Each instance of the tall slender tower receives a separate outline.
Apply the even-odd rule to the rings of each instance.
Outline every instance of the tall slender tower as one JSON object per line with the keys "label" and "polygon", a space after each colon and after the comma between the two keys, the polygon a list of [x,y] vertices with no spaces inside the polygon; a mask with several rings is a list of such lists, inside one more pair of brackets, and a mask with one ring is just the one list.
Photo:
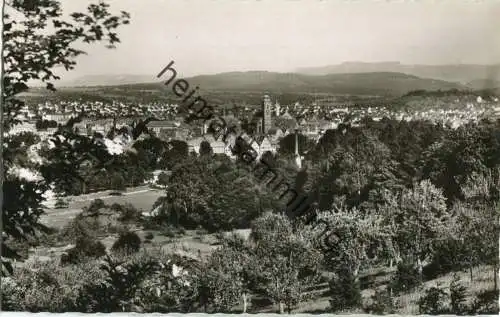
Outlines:
{"label": "tall slender tower", "polygon": [[299,129],[295,129],[295,160],[296,164],[299,169],[302,168],[302,159],[299,152],[298,135]]}
{"label": "tall slender tower", "polygon": [[263,115],[262,125],[263,131],[261,131],[265,134],[267,134],[271,127],[271,120],[272,104],[271,99],[268,94],[263,97],[262,107]]}

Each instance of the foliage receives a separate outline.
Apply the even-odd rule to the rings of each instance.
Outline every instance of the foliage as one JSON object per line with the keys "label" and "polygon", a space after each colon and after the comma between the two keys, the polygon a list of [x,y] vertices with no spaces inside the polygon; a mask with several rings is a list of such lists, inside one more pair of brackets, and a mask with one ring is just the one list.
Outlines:
{"label": "foliage", "polygon": [[[18,116],[24,102],[15,96],[28,90],[28,81],[39,80],[47,84],[48,89],[55,90],[51,81],[59,79],[52,70],[63,65],[66,70],[72,70],[76,64],[74,58],[86,52],[74,47],[82,41],[86,43],[105,42],[109,43],[108,47],[112,47],[120,41],[115,31],[120,25],[129,23],[129,14],[122,11],[120,15],[115,16],[108,12],[109,5],[103,2],[89,5],[86,13],[72,13],[69,20],[62,20],[61,2],[56,0],[46,1],[22,1],[14,0],[7,5],[3,18],[4,66],[2,99],[3,121],[2,137],[3,161],[3,197],[8,197],[2,208],[2,221],[3,225],[2,240],[8,237],[23,237],[42,227],[38,222],[40,216],[43,212],[41,205],[43,199],[41,195],[48,187],[50,180],[44,181],[29,182],[13,176],[6,177],[16,154],[9,151],[9,136],[4,135],[12,126],[20,122]],[[2,247],[2,259],[12,258],[16,256],[14,250]],[[66,177],[73,174],[70,169],[73,162],[58,167],[68,167],[59,169],[50,169],[63,174],[70,172]],[[2,273],[5,273],[4,268],[12,272],[10,264],[2,260]]]}
{"label": "foliage", "polygon": [[371,304],[364,308],[365,313],[382,315],[386,313],[392,314],[396,314],[396,309],[394,301],[387,289],[382,289],[384,290],[377,289],[374,295],[371,296]]}
{"label": "foliage", "polygon": [[421,275],[423,272],[423,261],[431,255],[436,247],[440,242],[449,238],[453,235],[455,229],[452,214],[446,207],[445,200],[440,190],[433,185],[428,181],[424,181],[414,184],[414,188],[403,190],[401,194],[386,193],[386,204],[383,210],[385,216],[393,226],[394,233],[393,238],[393,245],[397,246],[397,250],[403,257],[413,259],[416,263]]}
{"label": "foliage", "polygon": [[145,261],[133,261],[128,263],[117,260],[107,255],[104,263],[100,268],[105,272],[106,276],[104,282],[86,284],[80,291],[76,304],[76,311],[88,313],[95,312],[110,312],[133,311],[136,300],[136,295],[143,281],[151,274],[158,270],[158,263],[154,260],[150,259]]}
{"label": "foliage", "polygon": [[405,293],[410,291],[420,284],[420,278],[419,273],[417,269],[412,263],[404,262],[400,262],[397,267],[395,274],[392,278],[389,287],[395,294],[401,293]]}
{"label": "foliage", "polygon": [[320,245],[325,244],[323,250],[327,258],[326,267],[334,271],[347,269],[356,279],[362,268],[377,262],[377,256],[383,256],[385,246],[382,242],[390,238],[391,234],[385,226],[381,217],[374,215],[365,215],[359,210],[355,208],[348,210],[342,206],[329,212],[324,212],[318,215],[319,221],[326,223],[327,227],[324,231],[316,234],[324,241],[320,241]]}
{"label": "foliage", "polygon": [[86,209],[86,211],[90,213],[91,214],[98,213],[99,210],[103,208],[106,208],[106,205],[103,200],[98,198],[99,199],[94,199]]}
{"label": "foliage", "polygon": [[113,245],[111,249],[114,252],[123,252],[127,254],[132,253],[138,252],[140,250],[141,244],[141,240],[139,236],[134,232],[127,231],[120,234],[118,238]]}
{"label": "foliage", "polygon": [[237,303],[242,295],[244,282],[243,277],[244,264],[245,255],[225,245],[212,253],[204,270],[204,273],[201,278],[200,293],[203,297],[203,301],[207,304],[211,306],[214,312],[229,312],[232,307]]}
{"label": "foliage", "polygon": [[451,283],[450,284],[450,304],[452,313],[458,315],[462,315],[467,314],[468,310],[466,303],[467,289],[460,282],[459,276],[455,274]]}
{"label": "foliage", "polygon": [[111,177],[111,189],[116,190],[122,190],[126,189],[125,179],[124,178],[121,174],[117,173],[114,173]]}
{"label": "foliage", "polygon": [[428,314],[432,315],[447,314],[448,310],[445,303],[448,297],[447,293],[443,290],[437,287],[432,287],[427,289],[423,296],[418,300],[419,312],[421,314]]}
{"label": "foliage", "polygon": [[34,262],[21,269],[16,269],[13,275],[6,278],[2,278],[2,292],[9,294],[10,302],[10,307],[5,305],[4,296],[2,296],[2,310],[37,312],[70,312],[74,311],[75,303],[79,295],[80,288],[87,283],[101,281],[104,276],[98,269],[97,264],[91,261],[77,265],[71,265],[62,267],[55,261],[47,262]]}
{"label": "foliage", "polygon": [[111,205],[110,209],[116,212],[120,213],[120,217],[117,219],[123,222],[137,222],[142,219],[142,213],[130,203],[126,203],[122,205],[116,203],[112,205]]}
{"label": "foliage", "polygon": [[71,249],[65,254],[61,255],[61,264],[63,265],[71,263],[74,264],[81,262],[90,258],[98,258],[106,255],[106,249],[103,243],[99,241],[94,241],[91,237],[85,236],[77,238],[75,247]]}
{"label": "foliage", "polygon": [[319,205],[321,210],[331,209],[332,204],[338,203],[337,197],[345,197],[345,202],[349,208],[361,206],[368,209],[376,208],[382,201],[380,196],[384,189],[393,190],[401,187],[401,183],[396,177],[397,162],[391,158],[390,148],[379,140],[374,132],[368,129],[362,130],[346,125],[345,130],[340,127],[335,130],[328,130],[319,141],[315,149],[308,154],[311,159],[319,164],[324,171],[317,182],[319,197]]}
{"label": "foliage", "polygon": [[307,298],[305,290],[316,283],[319,277],[322,254],[313,247],[312,234],[307,231],[294,231],[292,225],[285,215],[266,214],[255,220],[252,226],[252,240],[255,244],[254,253],[256,259],[254,272],[256,272],[260,291],[280,306],[281,313],[285,304],[289,313],[295,305]]}
{"label": "foliage", "polygon": [[344,311],[351,308],[357,308],[361,306],[362,300],[361,291],[359,281],[355,275],[349,270],[339,270],[337,277],[332,279],[329,283],[330,289],[330,308],[333,312]]}
{"label": "foliage", "polygon": [[[295,154],[295,133],[291,133],[286,136],[280,140],[279,151],[280,155],[291,155]],[[301,134],[298,134],[298,138],[299,154],[302,155],[312,148],[314,144],[312,140]]]}
{"label": "foliage", "polygon": [[209,157],[213,155],[213,150],[209,142],[205,140],[200,143],[200,145],[199,152],[200,156],[205,156]]}
{"label": "foliage", "polygon": [[158,175],[158,184],[164,186],[168,185],[169,181],[169,176],[164,172],[163,172]]}
{"label": "foliage", "polygon": [[[30,236],[34,236],[38,231],[47,232],[48,228],[44,225],[38,222],[40,217],[44,211],[41,204],[43,200],[42,194],[47,188],[43,182],[32,182],[11,176],[7,176],[4,180],[3,187],[3,197],[9,198],[3,201],[2,208],[2,241],[9,239],[25,240]],[[20,257],[15,250],[2,242],[2,274],[12,273],[12,267],[10,263],[7,259],[15,259]]]}
{"label": "foliage", "polygon": [[470,314],[497,314],[499,310],[498,298],[499,296],[498,290],[485,290],[477,294],[474,300],[472,305]]}
{"label": "foliage", "polygon": [[183,227],[187,229],[196,229],[199,225],[211,232],[219,230],[229,230],[239,228],[248,228],[251,221],[258,217],[264,210],[272,210],[283,203],[274,198],[268,189],[258,184],[258,180],[248,176],[248,171],[226,158],[216,157],[212,158],[196,157],[190,157],[188,160],[174,167],[165,196],[158,199],[152,209],[158,208],[159,214],[154,221],[169,223],[177,227]]}

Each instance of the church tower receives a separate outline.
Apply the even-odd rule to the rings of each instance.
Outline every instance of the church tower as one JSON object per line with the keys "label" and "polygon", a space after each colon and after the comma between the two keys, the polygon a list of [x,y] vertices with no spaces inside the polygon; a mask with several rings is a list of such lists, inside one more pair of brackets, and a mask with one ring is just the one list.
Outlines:
{"label": "church tower", "polygon": [[263,99],[262,106],[263,117],[262,124],[263,131],[261,131],[265,134],[269,133],[268,132],[271,128],[271,119],[272,105],[271,98],[267,95],[265,95]]}
{"label": "church tower", "polygon": [[302,167],[302,158],[299,152],[299,129],[295,129],[295,162],[298,168],[301,169]]}

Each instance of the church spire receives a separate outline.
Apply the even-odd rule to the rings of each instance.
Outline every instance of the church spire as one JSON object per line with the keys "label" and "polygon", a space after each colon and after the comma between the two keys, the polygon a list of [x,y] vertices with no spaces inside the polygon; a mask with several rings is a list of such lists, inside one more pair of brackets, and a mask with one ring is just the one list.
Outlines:
{"label": "church spire", "polygon": [[299,151],[298,134],[299,130],[297,127],[295,130],[295,161],[298,168],[301,169],[302,167],[302,158],[300,155]]}

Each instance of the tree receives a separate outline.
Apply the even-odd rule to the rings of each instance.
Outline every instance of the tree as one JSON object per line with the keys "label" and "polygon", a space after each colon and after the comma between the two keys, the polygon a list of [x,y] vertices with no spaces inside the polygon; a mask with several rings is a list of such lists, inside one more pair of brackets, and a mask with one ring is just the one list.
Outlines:
{"label": "tree", "polygon": [[169,182],[169,177],[165,172],[161,172],[158,176],[158,180],[157,183],[162,186],[167,186]]}
{"label": "tree", "polygon": [[212,232],[219,230],[228,230],[236,228],[250,228],[250,222],[260,215],[265,210],[278,210],[281,203],[274,198],[269,190],[248,175],[248,171],[238,168],[237,164],[224,156],[208,160],[202,157],[192,157],[175,166],[170,177],[165,197],[160,198],[154,206],[159,208],[161,218],[175,225],[180,225],[186,228],[195,228],[201,225],[206,229]]}
{"label": "tree", "polygon": [[491,169],[482,174],[475,173],[471,175],[467,181],[462,187],[462,191],[467,200],[465,206],[461,205],[457,212],[458,218],[459,231],[461,234],[461,241],[468,252],[471,277],[472,281],[472,266],[481,263],[489,264],[493,265],[493,275],[495,283],[495,289],[497,289],[497,278],[496,274],[498,265],[498,254],[499,250],[498,241],[498,237],[500,233],[500,168]]}
{"label": "tree", "polygon": [[200,156],[209,156],[209,157],[213,155],[213,150],[209,142],[205,140],[200,143],[200,147],[199,152]]}
{"label": "tree", "polygon": [[313,247],[311,236],[306,232],[294,232],[291,222],[285,215],[265,214],[253,223],[251,236],[254,244],[255,268],[260,287],[260,291],[271,299],[274,303],[278,304],[280,313],[284,312],[285,305],[289,314],[293,307],[306,298],[305,290],[316,283],[320,273],[321,253]]}
{"label": "tree", "polygon": [[322,210],[329,210],[333,203],[337,203],[338,198],[345,196],[346,204],[350,207],[359,207],[363,209],[377,209],[382,202],[381,194],[385,189],[392,190],[400,188],[400,181],[394,176],[397,165],[391,158],[391,153],[388,147],[380,141],[372,131],[355,128],[346,128],[345,135],[341,132],[326,132],[311,155],[322,157],[326,162],[323,174],[317,182],[317,190],[319,194],[319,205]]}
{"label": "tree", "polygon": [[[291,133],[286,136],[280,140],[279,153],[282,155],[293,155],[295,152],[295,139],[296,137],[294,133]],[[299,154],[302,155],[307,152],[311,148],[312,148],[314,144],[313,140],[312,140],[301,134],[298,134],[298,140]]]}
{"label": "tree", "polygon": [[340,207],[335,210],[319,214],[318,221],[326,223],[326,233],[317,236],[321,239],[320,243],[327,246],[323,248],[327,265],[334,272],[342,273],[345,272],[353,276],[355,282],[358,282],[360,269],[377,260],[379,256],[385,255],[384,248],[386,248],[385,241],[391,238],[390,228],[385,225],[381,216],[369,214],[364,214],[355,208],[349,210],[344,207]]}
{"label": "tree", "polygon": [[[56,67],[64,66],[66,70],[72,70],[76,64],[75,58],[86,52],[75,48],[75,45],[81,41],[85,43],[107,42],[109,49],[120,41],[114,30],[121,25],[129,23],[129,14],[123,11],[117,17],[108,12],[109,5],[103,2],[89,5],[86,13],[73,13],[70,20],[62,20],[61,2],[56,0],[38,1],[28,1],[14,0],[6,3],[6,12],[2,12],[3,16],[3,43],[4,47],[2,81],[1,111],[2,125],[1,141],[3,150],[7,148],[9,137],[4,135],[12,126],[20,122],[18,115],[24,102],[15,96],[28,90],[28,81],[39,80],[47,84],[48,89],[55,90],[52,81],[60,79],[53,71]],[[3,197],[8,199],[3,202],[2,213],[2,243],[5,238],[22,238],[38,229],[44,229],[37,221],[43,212],[41,205],[43,198],[40,194],[48,188],[48,183],[44,180],[33,182],[24,181],[9,173],[10,164],[15,159],[7,151],[3,151],[2,177],[3,183]],[[2,258],[15,258],[15,251],[2,244]],[[6,269],[10,270],[9,264],[2,260]]]}
{"label": "tree", "polygon": [[242,297],[245,303],[245,277],[244,273],[246,266],[248,255],[244,250],[239,250],[224,240],[222,247],[216,250],[211,254],[205,267],[201,285],[208,291],[207,299],[215,312],[228,312]]}
{"label": "tree", "polygon": [[111,182],[111,188],[114,190],[123,190],[126,188],[125,181],[124,177],[119,173],[116,173],[112,175]]}
{"label": "tree", "polygon": [[419,183],[416,183],[412,189],[405,189],[399,194],[388,193],[386,197],[388,203],[383,210],[384,215],[388,222],[392,224],[394,232],[393,240],[393,244],[402,255],[415,261],[421,277],[424,263],[433,252],[436,246],[442,241],[447,239],[452,235],[454,230],[453,219],[450,211],[446,207],[445,199],[441,191],[437,188],[428,180],[424,180]]}

